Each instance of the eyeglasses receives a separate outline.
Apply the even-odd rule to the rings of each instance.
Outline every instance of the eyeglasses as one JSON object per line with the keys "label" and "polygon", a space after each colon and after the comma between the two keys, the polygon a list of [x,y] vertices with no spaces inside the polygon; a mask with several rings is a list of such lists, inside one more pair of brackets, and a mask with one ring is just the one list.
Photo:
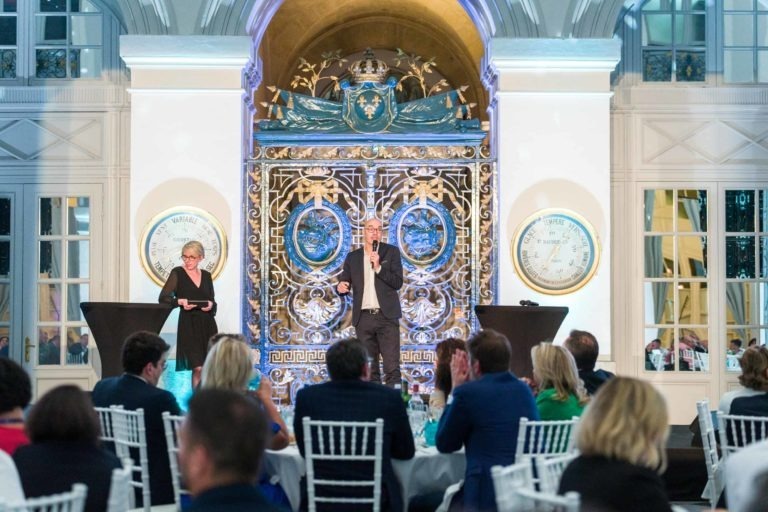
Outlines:
{"label": "eyeglasses", "polygon": [[197,256],[187,255],[183,255],[181,256],[182,260],[194,260],[198,258]]}
{"label": "eyeglasses", "polygon": [[377,232],[381,232],[382,230],[382,228],[377,228],[367,227],[364,229],[368,232],[374,233]]}

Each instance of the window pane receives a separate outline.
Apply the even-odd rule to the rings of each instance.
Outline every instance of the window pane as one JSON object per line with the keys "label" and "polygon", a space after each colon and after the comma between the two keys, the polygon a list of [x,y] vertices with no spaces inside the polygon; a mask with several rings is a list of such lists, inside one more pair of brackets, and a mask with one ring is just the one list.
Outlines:
{"label": "window pane", "polygon": [[67,299],[67,321],[86,321],[80,307],[80,303],[89,301],[89,285],[85,283],[80,284],[71,284],[67,285],[67,290],[68,294]]}
{"label": "window pane", "polygon": [[726,278],[752,279],[755,277],[755,238],[751,236],[740,237],[728,236],[726,239]]}
{"label": "window pane", "polygon": [[62,320],[61,315],[61,285],[57,284],[38,284],[39,298],[38,296],[39,311],[38,320],[42,322],[49,321],[58,321]]}
{"label": "window pane", "polygon": [[17,42],[17,33],[16,16],[2,16],[0,19],[0,45],[16,46]]}
{"label": "window pane", "polygon": [[680,330],[680,338],[678,341],[678,349],[680,358],[679,367],[679,371],[708,371],[708,333],[706,328],[685,328]]}
{"label": "window pane", "polygon": [[728,325],[740,325],[751,324],[755,322],[757,312],[755,306],[754,299],[756,291],[756,284],[745,282],[728,282],[726,285],[726,321]]}
{"label": "window pane", "polygon": [[40,365],[53,364],[60,364],[60,336],[56,327],[40,327],[38,333],[38,338],[37,342],[38,350],[38,362]]}
{"label": "window pane", "polygon": [[67,8],[66,7],[67,0],[39,0],[39,12],[66,12]]}
{"label": "window pane", "polygon": [[672,10],[674,7],[674,0],[649,0],[643,7],[643,11],[662,10]]}
{"label": "window pane", "polygon": [[757,46],[768,46],[768,16],[764,15],[758,15],[757,18]]}
{"label": "window pane", "polygon": [[756,6],[758,11],[768,11],[768,0],[757,0],[756,2]]}
{"label": "window pane", "polygon": [[678,10],[704,11],[706,9],[706,5],[705,0],[681,0],[678,4]]}
{"label": "window pane", "polygon": [[768,190],[758,190],[757,194],[759,201],[758,217],[759,219],[759,229],[763,232],[768,231]]}
{"label": "window pane", "polygon": [[678,239],[678,276],[685,277],[707,277],[707,238],[703,236],[680,236]]}
{"label": "window pane", "polygon": [[657,190],[645,190],[644,194],[645,228],[646,231],[662,232],[669,232],[673,231],[672,220],[672,199],[674,190],[655,189]]}
{"label": "window pane", "polygon": [[687,232],[707,232],[707,208],[706,191],[692,190],[678,190],[677,226],[677,230]]}
{"label": "window pane", "polygon": [[36,55],[36,78],[66,78],[66,50],[62,49],[56,50],[37,50]]}
{"label": "window pane", "polygon": [[646,282],[644,286],[645,298],[645,324],[674,324],[674,283],[670,282],[654,282],[650,283]]}
{"label": "window pane", "polygon": [[102,49],[92,49],[74,49],[70,50],[70,72],[71,78],[99,78],[101,75],[102,53]]}
{"label": "window pane", "polygon": [[645,236],[645,277],[649,278],[672,277],[674,240],[674,236]]}
{"label": "window pane", "polygon": [[67,197],[68,209],[68,234],[73,235],[89,235],[90,220],[89,197]]}
{"label": "window pane", "polygon": [[768,283],[762,282],[757,285],[758,287],[758,298],[757,307],[758,319],[758,323],[762,325],[768,324]]}
{"label": "window pane", "polygon": [[724,36],[724,46],[754,46],[754,37],[753,16],[749,14],[727,14],[723,16]]}
{"label": "window pane", "polygon": [[753,10],[753,0],[724,0],[723,7],[725,11],[732,10]]}
{"label": "window pane", "polygon": [[6,49],[0,49],[0,79],[9,79],[16,78],[16,50]]}
{"label": "window pane", "polygon": [[36,19],[36,40],[37,44],[67,44],[67,16],[38,16]]}
{"label": "window pane", "polygon": [[90,0],[71,0],[71,12],[101,12],[101,10]]}
{"label": "window pane", "polygon": [[759,257],[760,263],[760,277],[764,279],[768,277],[768,237],[760,237],[760,253]]}
{"label": "window pane", "polygon": [[18,0],[2,0],[0,3],[0,12],[6,12],[8,13],[13,12],[17,12],[17,4]]}
{"label": "window pane", "polygon": [[758,60],[757,81],[763,83],[768,82],[768,51],[758,51]]}
{"label": "window pane", "polygon": [[53,241],[40,241],[40,266],[39,277],[45,279],[54,279],[62,277],[61,269],[62,259],[62,254],[61,241],[57,240]]}
{"label": "window pane", "polygon": [[62,202],[61,198],[55,197],[45,197],[40,199],[40,235],[62,235],[62,229],[61,222],[62,220]]}
{"label": "window pane", "polygon": [[11,233],[11,198],[0,198],[0,236],[9,236]]}
{"label": "window pane", "polygon": [[705,14],[697,14],[695,15],[679,15],[675,17],[675,43],[687,46],[705,46],[706,31]]}
{"label": "window pane", "polygon": [[676,81],[682,82],[704,81],[706,73],[705,52],[692,52],[678,51],[676,54]]}
{"label": "window pane", "polygon": [[67,328],[67,356],[66,360],[67,364],[89,364],[89,343],[90,333],[86,327]]}
{"label": "window pane", "polygon": [[643,80],[650,82],[667,82],[671,81],[672,71],[672,51],[643,51]]}
{"label": "window pane", "polygon": [[645,369],[648,371],[674,371],[674,344],[673,340],[674,334],[674,329],[668,328],[645,328],[645,335],[646,344],[645,349]]}
{"label": "window pane", "polygon": [[0,283],[0,322],[10,322],[11,304],[10,296],[11,288],[10,283]]}
{"label": "window pane", "polygon": [[10,262],[11,256],[10,245],[10,241],[0,241],[0,278],[8,278],[10,275]]}
{"label": "window pane", "polygon": [[754,81],[754,69],[753,51],[749,50],[724,50],[724,80],[728,83],[750,83]]}
{"label": "window pane", "polygon": [[68,278],[79,278],[84,279],[89,277],[89,241],[85,240],[78,241],[72,241],[68,242]]}
{"label": "window pane", "polygon": [[678,322],[685,324],[708,324],[708,309],[707,286],[707,282],[683,282],[678,285],[678,297],[679,303]]}
{"label": "window pane", "polygon": [[643,14],[643,35],[642,46],[669,46],[672,42],[672,18],[671,14]]}
{"label": "window pane", "polygon": [[755,229],[754,216],[754,192],[751,190],[728,190],[726,193],[726,232],[753,232]]}
{"label": "window pane", "polygon": [[76,45],[100,45],[102,42],[102,20],[101,16],[85,15],[74,15],[70,17],[71,23],[71,44]]}
{"label": "window pane", "polygon": [[741,372],[740,361],[744,351],[748,346],[749,340],[757,336],[757,332],[745,328],[740,329],[728,329],[726,337],[728,344],[726,348],[726,370],[730,372]]}

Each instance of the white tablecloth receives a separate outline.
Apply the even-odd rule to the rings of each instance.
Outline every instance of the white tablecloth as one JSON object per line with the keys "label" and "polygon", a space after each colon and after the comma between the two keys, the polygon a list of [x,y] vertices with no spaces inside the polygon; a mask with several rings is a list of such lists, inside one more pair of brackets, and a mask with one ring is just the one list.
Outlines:
{"label": "white tablecloth", "polygon": [[[464,475],[466,462],[463,451],[450,454],[441,454],[433,447],[417,449],[414,458],[409,460],[400,460],[392,459],[393,470],[401,485],[405,511],[409,500],[417,495],[438,491],[443,491],[450,485],[459,481]],[[264,459],[264,470],[271,476],[275,477],[286,493],[294,511],[298,511],[300,503],[300,479],[305,473],[304,461],[295,445],[292,445],[283,450],[277,451],[267,450]]]}

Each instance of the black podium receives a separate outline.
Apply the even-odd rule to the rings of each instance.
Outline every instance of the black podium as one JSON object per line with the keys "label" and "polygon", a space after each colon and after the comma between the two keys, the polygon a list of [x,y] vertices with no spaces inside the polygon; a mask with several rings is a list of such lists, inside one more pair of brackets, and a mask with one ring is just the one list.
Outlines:
{"label": "black podium", "polygon": [[521,306],[509,306],[477,305],[474,310],[482,328],[493,329],[507,336],[512,346],[512,355],[510,368],[517,377],[527,377],[532,378],[532,363],[530,355],[532,347],[543,341],[552,341],[569,310],[565,307]]}
{"label": "black podium", "polygon": [[82,302],[80,306],[100,354],[102,370],[102,378],[114,376],[122,374],[121,353],[123,342],[129,334],[141,330],[159,333],[173,307],[165,304],[149,303],[88,302]]}

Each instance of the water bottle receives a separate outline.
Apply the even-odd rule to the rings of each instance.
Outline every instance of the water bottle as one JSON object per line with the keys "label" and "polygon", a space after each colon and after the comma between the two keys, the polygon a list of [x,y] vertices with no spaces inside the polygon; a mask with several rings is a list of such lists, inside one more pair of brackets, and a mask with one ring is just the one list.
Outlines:
{"label": "water bottle", "polygon": [[401,395],[404,402],[407,406],[409,402],[411,397],[408,391],[408,381],[403,378],[400,385],[395,384],[395,389],[399,389],[401,391]]}
{"label": "water bottle", "polygon": [[418,438],[422,434],[427,418],[427,407],[419,393],[419,384],[414,384],[412,393],[408,404],[409,418],[413,435]]}

